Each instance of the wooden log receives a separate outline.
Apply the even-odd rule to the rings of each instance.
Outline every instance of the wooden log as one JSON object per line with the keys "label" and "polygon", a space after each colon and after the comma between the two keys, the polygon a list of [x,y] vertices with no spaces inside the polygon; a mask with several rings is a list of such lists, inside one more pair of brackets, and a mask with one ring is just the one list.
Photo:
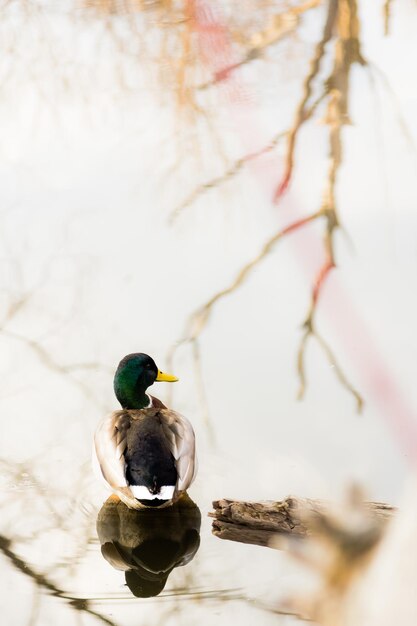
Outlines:
{"label": "wooden log", "polygon": [[[290,496],[281,501],[251,502],[237,501],[224,499],[213,502],[214,511],[208,514],[213,518],[212,529],[213,534],[219,538],[251,544],[266,546],[270,545],[271,539],[277,534],[297,537],[302,537],[312,532],[307,520],[315,516],[326,513],[329,509],[330,505],[324,501],[298,498]],[[365,502],[363,507],[375,521],[383,523],[392,516],[395,508],[387,504],[376,502]]]}

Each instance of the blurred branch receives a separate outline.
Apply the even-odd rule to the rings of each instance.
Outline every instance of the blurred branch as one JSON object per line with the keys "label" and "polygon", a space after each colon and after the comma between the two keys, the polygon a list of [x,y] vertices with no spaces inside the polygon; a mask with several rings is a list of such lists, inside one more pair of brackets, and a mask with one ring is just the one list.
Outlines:
{"label": "blurred branch", "polygon": [[[192,341],[195,350],[196,341],[207,323],[213,307],[221,298],[234,292],[281,238],[318,217],[325,218],[324,244],[325,258],[313,284],[310,306],[303,326],[304,330],[298,350],[297,369],[300,382],[299,397],[303,397],[306,385],[305,363],[305,351],[310,338],[315,337],[334,370],[340,382],[355,399],[358,411],[362,410],[363,400],[360,394],[348,380],[326,340],[317,332],[315,324],[316,309],[325,283],[331,271],[335,267],[334,234],[339,227],[336,199],[336,183],[342,160],[342,127],[349,123],[349,98],[350,70],[354,64],[367,65],[362,55],[359,37],[359,22],[357,12],[357,0],[329,0],[327,13],[322,35],[316,46],[309,71],[304,81],[303,94],[297,108],[293,124],[287,135],[287,149],[283,176],[275,194],[275,201],[280,198],[288,186],[293,172],[295,147],[299,131],[304,123],[312,117],[321,102],[327,101],[325,121],[329,128],[329,141],[330,161],[325,192],[320,209],[308,217],[294,223],[275,234],[268,240],[259,254],[242,268],[233,282],[226,288],[218,292],[190,316],[183,337],[171,351],[171,359],[179,345]],[[272,149],[284,134],[280,133],[265,149],[246,156],[235,162],[225,174],[197,187],[171,214],[171,220],[177,216],[203,193],[218,186],[238,173],[245,163]],[[312,100],[314,79],[318,78],[327,45],[334,39],[334,57],[331,72],[327,79],[320,78],[319,94]]]}
{"label": "blurred branch", "polygon": [[384,23],[384,32],[385,36],[389,35],[390,24],[391,18],[392,0],[385,0],[384,3],[383,9]]}
{"label": "blurred branch", "polygon": [[235,161],[227,171],[221,175],[197,186],[177,207],[173,209],[170,215],[170,222],[173,222],[181,213],[198,199],[203,194],[212,189],[217,188],[238,174],[245,165],[249,162],[271,151],[277,146],[281,139],[285,137],[287,133],[285,131],[278,133],[273,137],[268,145],[255,152],[246,155]]}
{"label": "blurred branch", "polygon": [[194,370],[196,378],[196,384],[200,406],[202,410],[202,419],[207,429],[210,441],[213,445],[215,441],[215,433],[210,419],[208,402],[204,384],[204,380],[202,372],[201,357],[199,342],[196,339],[191,342],[192,348],[192,354],[194,365]]}
{"label": "blurred branch", "polygon": [[[58,373],[67,374],[70,372],[82,369],[93,369],[106,371],[107,373],[111,373],[113,369],[97,362],[92,362],[78,363],[63,365],[57,362],[42,345],[35,340],[12,331],[4,330],[0,330],[0,332],[6,336],[17,340],[24,343],[34,351],[44,366],[49,369]],[[80,381],[73,381],[78,383]]]}
{"label": "blurred branch", "polygon": [[275,193],[275,200],[278,200],[288,187],[292,176],[294,164],[294,155],[297,137],[302,126],[310,117],[305,115],[308,109],[308,104],[313,92],[313,82],[318,76],[326,50],[326,46],[336,34],[335,50],[336,58],[333,71],[328,80],[322,83],[320,96],[322,99],[329,96],[329,108],[336,99],[334,92],[336,88],[339,92],[340,101],[340,109],[343,119],[347,117],[348,78],[351,65],[355,63],[366,64],[360,50],[359,33],[359,23],[357,15],[357,0],[329,0],[327,14],[321,38],[317,44],[315,51],[310,63],[310,68],[304,82],[302,97],[297,108],[293,125],[288,134],[286,159],[284,173]]}
{"label": "blurred branch", "polygon": [[[318,219],[324,217],[329,228],[331,223],[327,209],[323,206],[320,210],[281,229],[270,238],[266,242],[259,253],[241,269],[230,285],[212,296],[205,304],[190,315],[183,336],[171,349],[167,358],[169,364],[171,365],[177,350],[181,345],[191,343],[195,354],[196,347],[199,337],[208,323],[213,307],[223,298],[233,293],[244,284],[254,268],[260,264],[282,238]],[[322,269],[316,281],[313,292],[309,313],[304,323],[305,331],[300,343],[298,358],[298,372],[300,380],[299,398],[304,394],[305,386],[304,356],[307,340],[314,335],[333,366],[340,381],[345,387],[356,398],[358,410],[362,407],[362,399],[360,395],[348,381],[336,360],[330,348],[321,336],[317,333],[313,324],[317,301],[324,281],[333,265],[327,263]],[[194,364],[196,372],[200,371],[200,356],[196,362],[194,355]],[[333,241],[331,233],[328,237],[329,252],[332,252]],[[333,225],[329,231],[332,233]]]}
{"label": "blurred branch", "polygon": [[226,287],[215,294],[201,307],[191,314],[186,325],[186,329],[184,334],[174,348],[174,352],[180,345],[197,339],[205,328],[215,304],[225,297],[231,294],[244,284],[251,273],[265,258],[274,248],[277,243],[284,237],[323,216],[323,214],[321,210],[296,221],[277,231],[273,236],[269,238],[255,257],[241,268],[234,280]]}
{"label": "blurred branch", "polygon": [[251,273],[264,259],[274,248],[277,243],[284,237],[323,216],[323,214],[321,210],[290,224],[282,229],[278,230],[273,236],[268,239],[259,252],[251,261],[244,265],[230,285],[212,296],[204,305],[195,311],[189,316],[184,334],[170,349],[167,355],[167,363],[171,368],[176,353],[179,347],[185,344],[191,344],[193,351],[194,370],[199,381],[200,395],[203,399],[203,419],[209,427],[209,433],[212,430],[208,414],[208,408],[201,375],[201,363],[198,339],[206,326],[210,317],[213,307],[223,298],[233,293],[244,284]]}
{"label": "blurred branch", "polygon": [[116,626],[116,623],[91,608],[89,599],[85,598],[78,598],[70,595],[56,585],[45,575],[37,572],[26,562],[13,551],[11,540],[0,533],[0,551],[19,572],[30,578],[40,588],[45,590],[55,597],[65,600],[73,610],[84,612],[89,614],[108,626]]}
{"label": "blurred branch", "polygon": [[[348,380],[338,364],[330,347],[324,338],[316,332],[315,317],[318,303],[324,285],[331,271],[335,267],[334,234],[339,225],[336,201],[336,186],[337,178],[342,161],[342,127],[349,123],[348,104],[350,71],[353,64],[358,63],[362,65],[366,63],[361,53],[359,38],[359,26],[356,0],[338,0],[336,15],[328,17],[322,41],[326,40],[328,24],[331,23],[337,34],[336,38],[334,60],[332,72],[326,82],[326,95],[328,99],[325,123],[329,126],[330,162],[325,193],[321,209],[326,219],[324,238],[325,259],[314,282],[309,310],[303,325],[304,331],[299,347],[297,365],[300,382],[299,397],[303,397],[305,390],[306,380],[304,362],[305,351],[309,338],[315,337],[333,367],[340,382],[355,397],[358,412],[362,410],[363,400],[360,394]],[[292,172],[294,143],[296,134],[300,125],[305,104],[304,98],[294,125],[293,142],[289,142],[287,158],[287,169],[277,193],[279,197],[288,184]],[[329,15],[332,3],[329,3]]]}
{"label": "blurred branch", "polygon": [[[87,385],[71,376],[71,373],[80,370],[100,370],[108,373],[112,373],[112,369],[102,364],[95,362],[76,363],[63,365],[57,362],[43,346],[40,340],[32,339],[8,329],[7,327],[14,318],[25,309],[35,295],[38,289],[42,286],[46,279],[49,268],[45,265],[37,285],[27,289],[20,285],[20,289],[15,293],[10,293],[10,301],[6,312],[0,324],[0,335],[16,340],[30,348],[44,366],[51,371],[60,374],[65,375],[72,384],[78,387],[87,398],[95,403],[98,402]],[[19,265],[15,266],[16,281],[18,284],[23,282]]]}
{"label": "blurred branch", "polygon": [[9,338],[15,339],[23,343],[35,353],[40,361],[46,368],[55,373],[65,375],[70,382],[81,390],[84,395],[93,403],[97,403],[97,399],[88,386],[81,381],[71,376],[71,372],[84,369],[101,370],[111,373],[113,370],[99,363],[91,362],[70,364],[64,365],[58,363],[40,343],[33,339],[5,329],[0,329],[0,333]]}
{"label": "blurred branch", "polygon": [[363,405],[363,399],[360,394],[349,381],[344,373],[327,341],[316,330],[308,326],[307,327],[300,343],[297,362],[297,367],[299,376],[300,384],[298,395],[299,399],[302,399],[304,395],[306,384],[306,379],[304,367],[304,357],[307,339],[310,335],[315,337],[326,356],[342,386],[346,388],[354,397],[356,400],[358,413],[362,411]]}
{"label": "blurred branch", "polygon": [[[207,182],[199,185],[175,208],[171,211],[169,220],[171,223],[179,217],[185,209],[192,205],[200,196],[212,189],[218,188],[226,182],[230,180],[238,174],[246,164],[274,150],[281,140],[288,136],[289,131],[281,131],[273,136],[271,140],[267,145],[252,153],[245,155],[234,162],[227,171],[219,176],[214,178]],[[306,110],[304,114],[304,122],[313,116],[326,94],[323,93],[318,96]]]}
{"label": "blurred branch", "polygon": [[3,320],[2,325],[4,326],[16,316],[27,304],[30,299],[34,295],[34,291],[28,292],[21,295],[13,300],[10,304],[7,312]]}
{"label": "blurred branch", "polygon": [[31,612],[27,626],[35,626],[37,622],[40,610],[41,600],[41,596],[38,585],[34,585],[33,590],[33,596]]}
{"label": "blurred branch", "polygon": [[298,105],[293,125],[288,135],[287,144],[287,151],[285,169],[281,182],[277,190],[275,198],[279,198],[286,189],[290,181],[293,169],[294,161],[294,153],[297,136],[301,127],[306,120],[306,112],[308,102],[312,94],[313,86],[313,82],[319,72],[324,55],[326,45],[332,37],[337,17],[339,0],[329,0],[327,13],[324,27],[321,39],[317,44],[314,54],[310,62],[310,69],[304,81],[302,97]]}
{"label": "blurred branch", "polygon": [[284,605],[283,607],[275,605],[270,605],[262,601],[257,598],[246,598],[246,602],[254,607],[268,612],[277,615],[291,617],[295,619],[294,624],[298,624],[299,619],[303,622],[310,622],[312,621],[310,617],[301,613],[300,611],[292,610]]}
{"label": "blurred branch", "polygon": [[252,36],[252,44],[247,50],[244,56],[241,60],[215,72],[214,78],[196,88],[202,90],[206,89],[220,82],[230,78],[232,72],[254,60],[259,59],[263,56],[265,50],[279,42],[295,30],[299,26],[300,18],[302,14],[321,5],[324,0],[307,0],[300,5],[294,6],[282,12],[272,15],[266,28]]}
{"label": "blurred branch", "polygon": [[367,68],[368,66],[370,81],[372,86],[375,87],[374,73],[379,77],[380,81],[391,101],[397,117],[399,126],[405,140],[408,143],[409,149],[416,153],[417,151],[413,136],[402,111],[396,94],[386,74],[379,66],[374,63],[368,63]]}

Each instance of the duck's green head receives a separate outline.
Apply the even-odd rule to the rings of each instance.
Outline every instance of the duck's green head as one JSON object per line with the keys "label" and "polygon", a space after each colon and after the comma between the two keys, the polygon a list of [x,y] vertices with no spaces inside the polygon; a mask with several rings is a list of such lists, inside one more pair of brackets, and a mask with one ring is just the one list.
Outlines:
{"label": "duck's green head", "polygon": [[162,372],[158,369],[153,359],[149,356],[143,353],[134,353],[126,356],[121,360],[116,371],[114,379],[114,389],[116,397],[123,408],[128,409],[139,409],[144,408],[149,405],[149,398],[146,394],[146,389],[156,381],[174,382],[178,380],[176,377]]}

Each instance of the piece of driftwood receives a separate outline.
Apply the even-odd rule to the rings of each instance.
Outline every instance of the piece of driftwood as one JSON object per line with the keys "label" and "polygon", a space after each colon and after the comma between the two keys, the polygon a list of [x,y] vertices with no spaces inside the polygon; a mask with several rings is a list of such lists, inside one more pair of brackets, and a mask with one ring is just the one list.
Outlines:
{"label": "piece of driftwood", "polygon": [[[244,543],[268,546],[272,538],[278,534],[299,537],[304,536],[312,532],[307,520],[328,512],[330,504],[323,501],[292,497],[288,497],[281,501],[252,502],[236,501],[224,499],[213,502],[214,512],[209,513],[209,517],[213,517],[212,530],[213,534],[220,538]],[[395,509],[387,504],[375,502],[365,502],[363,506],[364,511],[369,513],[371,517],[377,521],[383,522],[391,517]]]}

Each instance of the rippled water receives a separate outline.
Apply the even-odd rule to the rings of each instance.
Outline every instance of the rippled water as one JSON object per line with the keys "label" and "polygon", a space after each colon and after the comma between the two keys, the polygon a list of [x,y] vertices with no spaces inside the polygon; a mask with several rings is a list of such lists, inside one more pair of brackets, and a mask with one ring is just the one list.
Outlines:
{"label": "rippled water", "polygon": [[87,499],[96,486],[85,473],[90,469],[84,465],[80,473],[79,491],[69,500],[34,480],[27,471],[14,472],[4,487],[2,506],[2,533],[0,543],[3,584],[1,594],[3,611],[8,624],[39,624],[60,623],[155,624],[228,623],[236,618],[243,624],[257,623],[264,624],[277,623],[275,611],[281,585],[276,576],[280,569],[280,555],[272,550],[222,541],[212,536],[206,503],[201,502],[202,510],[186,495],[173,507],[160,510],[132,511],[114,497],[109,497],[98,511]]}

